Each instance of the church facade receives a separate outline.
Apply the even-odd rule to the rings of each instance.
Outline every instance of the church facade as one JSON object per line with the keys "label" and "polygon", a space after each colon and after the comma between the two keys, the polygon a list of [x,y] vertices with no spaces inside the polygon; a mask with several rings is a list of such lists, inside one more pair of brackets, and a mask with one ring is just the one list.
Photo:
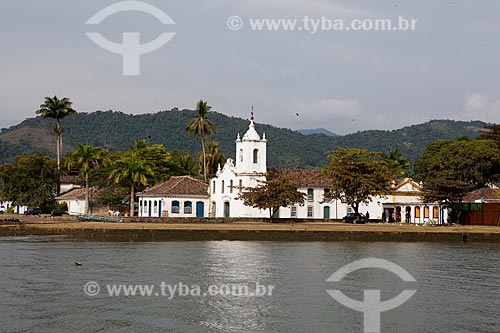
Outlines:
{"label": "church facade", "polygon": [[269,212],[244,205],[242,200],[238,199],[241,192],[245,188],[261,186],[262,181],[266,180],[267,164],[266,155],[267,141],[264,133],[262,139],[256,130],[253,120],[251,120],[248,130],[241,138],[239,133],[236,140],[236,160],[228,158],[222,168],[217,171],[216,175],[210,182],[209,188],[210,196],[210,217],[267,217]]}

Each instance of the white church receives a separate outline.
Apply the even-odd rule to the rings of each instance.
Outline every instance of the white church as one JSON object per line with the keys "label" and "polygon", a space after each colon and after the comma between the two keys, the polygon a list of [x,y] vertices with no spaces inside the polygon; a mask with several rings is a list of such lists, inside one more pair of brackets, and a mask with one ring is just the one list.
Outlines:
{"label": "white church", "polygon": [[249,128],[241,139],[239,133],[236,140],[236,161],[230,158],[227,159],[223,168],[218,170],[216,176],[211,180],[209,188],[210,196],[210,212],[212,217],[264,217],[268,216],[268,212],[243,205],[243,201],[238,199],[239,194],[244,188],[255,187],[259,186],[266,178],[267,167],[266,156],[266,147],[267,141],[264,133],[262,139],[256,130],[253,119],[250,122]]}
{"label": "white church", "polygon": [[[139,217],[196,217],[239,218],[269,218],[269,210],[262,210],[244,205],[242,200],[238,199],[240,192],[247,188],[260,186],[266,178],[278,174],[284,174],[296,185],[298,190],[306,194],[306,201],[302,204],[289,207],[280,207],[274,214],[275,218],[319,219],[324,220],[340,219],[353,210],[348,205],[337,200],[324,201],[325,194],[331,189],[328,180],[318,177],[319,170],[309,169],[267,169],[266,150],[268,144],[264,133],[261,138],[255,127],[253,119],[251,119],[248,129],[241,138],[239,133],[236,139],[236,159],[228,158],[223,167],[218,170],[215,177],[207,184],[190,177],[173,177],[165,182],[139,193]],[[375,196],[368,205],[360,204],[359,213],[369,213],[371,219],[383,220],[387,222],[440,223],[446,220],[446,212],[437,204],[425,204],[421,199],[422,185],[408,178],[394,181],[389,186],[389,193],[385,196]]]}

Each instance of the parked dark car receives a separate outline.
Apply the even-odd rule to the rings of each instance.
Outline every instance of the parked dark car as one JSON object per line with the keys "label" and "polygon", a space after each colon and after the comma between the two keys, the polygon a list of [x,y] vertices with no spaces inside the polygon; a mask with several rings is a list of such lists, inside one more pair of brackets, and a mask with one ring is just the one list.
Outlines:
{"label": "parked dark car", "polygon": [[62,216],[68,214],[68,212],[63,210],[52,210],[51,212],[51,216]]}
{"label": "parked dark car", "polygon": [[38,207],[29,207],[24,213],[24,215],[40,215],[42,214],[42,210]]}
{"label": "parked dark car", "polygon": [[348,213],[347,215],[343,217],[342,221],[345,223],[362,224],[363,224],[366,222],[366,218],[363,214],[359,213]]}

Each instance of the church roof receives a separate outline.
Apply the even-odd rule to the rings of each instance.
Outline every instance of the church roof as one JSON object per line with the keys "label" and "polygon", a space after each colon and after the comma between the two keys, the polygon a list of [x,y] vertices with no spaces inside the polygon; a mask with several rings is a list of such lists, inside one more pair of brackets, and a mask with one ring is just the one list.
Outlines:
{"label": "church roof", "polygon": [[174,176],[168,180],[149,189],[144,191],[141,195],[149,196],[164,195],[203,195],[208,196],[208,185],[200,180],[193,178],[189,176]]}
{"label": "church roof", "polygon": [[260,141],[261,139],[258,133],[255,129],[255,126],[253,120],[251,120],[249,127],[249,128],[245,134],[243,136],[243,140],[254,141]]}

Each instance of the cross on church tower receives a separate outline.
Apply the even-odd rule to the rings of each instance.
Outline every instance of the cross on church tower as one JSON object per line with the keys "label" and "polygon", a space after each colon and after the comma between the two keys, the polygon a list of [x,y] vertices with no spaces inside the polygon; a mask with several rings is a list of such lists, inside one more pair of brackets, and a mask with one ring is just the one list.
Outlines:
{"label": "cross on church tower", "polygon": [[253,110],[254,112],[254,107],[252,104],[251,109],[251,118],[252,122],[254,119],[254,115]]}

